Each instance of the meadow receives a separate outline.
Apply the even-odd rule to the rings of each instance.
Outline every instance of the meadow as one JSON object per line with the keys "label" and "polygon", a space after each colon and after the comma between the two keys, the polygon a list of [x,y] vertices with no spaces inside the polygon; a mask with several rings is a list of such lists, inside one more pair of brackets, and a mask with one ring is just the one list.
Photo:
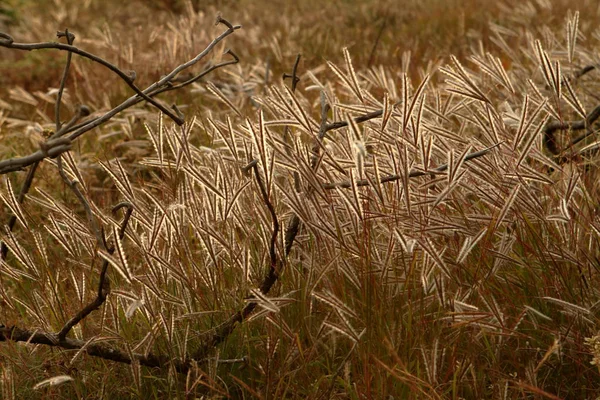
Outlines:
{"label": "meadow", "polygon": [[57,0],[45,2],[0,1],[0,242],[0,397],[6,399],[230,398],[235,399],[594,399],[600,397],[600,190],[598,164],[600,5],[590,0],[515,0],[299,1],[93,1]]}

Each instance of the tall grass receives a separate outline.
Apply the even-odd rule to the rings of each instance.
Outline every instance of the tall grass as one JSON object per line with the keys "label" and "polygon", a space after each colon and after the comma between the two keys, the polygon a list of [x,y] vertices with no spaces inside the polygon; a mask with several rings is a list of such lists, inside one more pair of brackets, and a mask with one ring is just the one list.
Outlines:
{"label": "tall grass", "polygon": [[[0,323],[54,332],[95,296],[101,262],[108,260],[111,291],[104,306],[74,327],[72,338],[106,344],[129,354],[158,354],[175,361],[205,355],[183,375],[173,367],[160,370],[103,361],[80,351],[3,341],[0,347],[3,398],[188,398],[204,396],[214,398],[591,398],[600,392],[598,362],[598,241],[599,237],[596,120],[589,117],[597,107],[596,35],[589,27],[588,14],[561,13],[561,2],[523,4],[505,26],[489,25],[485,40],[448,58],[426,65],[406,54],[398,65],[368,65],[367,48],[340,49],[330,62],[301,65],[302,80],[296,90],[272,78],[260,58],[203,82],[181,98],[193,105],[183,128],[142,107],[128,110],[101,129],[96,138],[84,137],[65,160],[65,174],[78,180],[115,252],[102,251],[78,199],[57,178],[55,161],[45,162],[40,181],[21,207],[14,205],[20,175],[7,177],[0,193],[6,208],[20,217],[17,230],[0,235],[11,251],[0,269]],[[52,123],[44,109],[50,95],[12,88],[10,104],[29,118],[0,115],[4,155],[29,153],[24,137],[35,142]],[[157,24],[155,39],[163,45],[157,64],[188,56],[209,37],[207,17],[189,8],[178,18],[182,31]],[[122,94],[73,83],[65,103],[74,107],[77,97],[99,109],[107,108]],[[214,338],[214,329],[251,302],[258,304],[254,312],[206,355],[204,345]],[[250,25],[242,43],[265,40],[283,65],[293,60],[278,53],[277,31],[269,38]],[[120,220],[110,209],[121,200],[135,205],[125,236],[119,239]],[[298,218],[300,229],[288,253],[289,223]],[[258,290],[272,267],[279,281],[271,288]],[[84,83],[95,80],[84,64],[75,68]],[[531,31],[528,24],[543,17],[553,25]],[[105,31],[102,47],[123,51]],[[34,389],[35,384],[63,374],[71,377],[48,382]],[[152,60],[150,51],[129,61]],[[182,29],[192,23],[201,33]],[[273,242],[274,224],[282,227]],[[294,9],[292,22],[302,18]]]}

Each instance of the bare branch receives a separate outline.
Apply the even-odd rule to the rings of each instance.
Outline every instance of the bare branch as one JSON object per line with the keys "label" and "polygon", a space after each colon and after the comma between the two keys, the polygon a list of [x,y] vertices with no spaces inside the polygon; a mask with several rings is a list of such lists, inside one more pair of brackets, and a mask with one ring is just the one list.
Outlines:
{"label": "bare branch", "polygon": [[148,94],[151,97],[167,91],[170,91],[182,88],[191,84],[199,80],[213,71],[220,68],[230,65],[236,64],[240,61],[238,56],[231,50],[227,49],[223,54],[228,54],[232,56],[233,60],[226,61],[207,67],[204,71],[199,74],[176,85],[168,86],[158,89]]}
{"label": "bare branch", "polygon": [[146,355],[133,353],[133,360],[127,352],[99,343],[95,343],[89,340],[85,341],[67,338],[60,339],[58,334],[36,330],[27,330],[14,326],[10,327],[0,326],[0,335],[3,339],[18,342],[26,342],[32,344],[43,344],[49,346],[75,350],[84,349],[85,353],[91,356],[113,361],[130,364],[134,360],[141,365],[151,367],[162,367],[172,364],[179,372],[184,373],[188,371],[190,367],[190,363],[175,360],[171,361],[168,357],[151,354]]}
{"label": "bare branch", "polygon": [[[68,129],[61,132],[61,136],[70,132],[69,140],[74,140],[83,134],[103,124],[120,112],[150,97],[171,89],[170,81],[179,73],[201,61],[219,43],[242,26],[238,25],[232,25],[221,18],[218,22],[227,25],[228,29],[215,38],[206,48],[195,57],[187,62],[178,66],[167,75],[144,90],[142,97],[136,94],[106,113],[99,117]],[[26,167],[47,157],[54,157],[70,149],[70,145],[67,146],[66,142],[53,142],[47,141],[41,150],[26,156],[0,161],[0,174],[21,170]],[[66,51],[71,51],[77,54],[86,53],[72,46],[55,43],[48,43],[54,48],[59,48]],[[10,36],[0,32],[0,46],[9,47],[13,46],[14,42]],[[231,61],[218,64],[203,72],[199,78],[218,68],[238,62],[240,60],[230,52],[234,58],[235,62]],[[121,71],[130,81],[130,76]],[[164,113],[172,116],[172,112],[168,111]],[[193,82],[185,82],[184,86]]]}
{"label": "bare branch", "polygon": [[544,145],[552,155],[559,155],[564,149],[559,149],[556,143],[554,135],[557,130],[570,130],[574,131],[587,129],[589,131],[577,138],[576,138],[572,144],[576,143],[580,141],[591,134],[589,130],[591,126],[600,116],[600,105],[599,105],[589,112],[585,119],[574,121],[564,121],[566,122],[555,121],[548,123],[544,129]]}
{"label": "bare branch", "polygon": [[301,54],[298,54],[295,61],[291,74],[285,73],[283,75],[283,79],[290,79],[290,77],[292,81],[291,84],[291,88],[292,92],[295,92],[297,84],[299,83],[300,79],[297,75],[298,66],[301,58]]}
{"label": "bare branch", "polygon": [[[62,77],[60,83],[56,101],[55,106],[55,115],[56,133],[60,130],[61,126],[60,117],[60,108],[62,97],[64,90],[71,63],[72,53],[68,51],[66,63],[64,68]],[[66,37],[69,45],[73,44],[75,37],[75,35],[69,32],[66,28],[64,32],[57,32],[57,37]]]}
{"label": "bare branch", "polygon": [[159,109],[162,112],[169,116],[175,122],[180,126],[185,122],[172,113],[169,109],[150,97],[143,91],[133,83],[132,75],[123,71],[113,64],[100,57],[80,49],[70,44],[65,44],[53,42],[31,43],[18,43],[6,41],[0,41],[0,46],[12,49],[29,51],[33,50],[50,49],[55,49],[63,51],[67,51],[71,54],[74,53],[104,66],[119,76],[128,86],[134,90],[136,94]]}
{"label": "bare branch", "polygon": [[[448,164],[444,164],[436,168],[428,171],[418,170],[410,170],[408,177],[411,178],[418,177],[438,173],[442,173],[448,169]],[[499,143],[482,150],[470,153],[465,156],[465,161],[472,160],[483,156],[489,153],[493,149],[499,146],[501,144]],[[352,188],[352,182],[348,181],[344,181],[342,182],[323,184],[323,189],[346,188]],[[395,174],[393,175],[387,175],[380,178],[379,182],[383,183],[392,182],[403,179],[402,175]],[[356,181],[356,186],[367,186],[371,184],[370,180],[364,179]]]}
{"label": "bare branch", "polygon": [[[105,301],[107,296],[110,292],[110,281],[106,275],[109,263],[106,259],[105,259],[101,268],[97,294],[95,299],[89,303],[66,323],[57,335],[58,341],[63,342],[71,329],[92,312],[99,308]],[[112,212],[114,213],[123,208],[127,208],[125,215],[119,229],[119,241],[124,238],[125,231],[133,210],[133,205],[127,202],[122,202],[113,207]],[[116,248],[112,247],[107,249],[109,254],[113,254]],[[101,246],[106,247],[104,240]]]}
{"label": "bare branch", "polygon": [[[21,205],[24,200],[26,195],[30,189],[37,169],[39,165],[39,161],[30,166],[30,168],[26,178],[22,186],[19,194],[17,200]],[[0,259],[5,261],[8,254],[8,247],[3,241],[0,245]],[[10,218],[8,224],[8,228],[11,232],[13,230],[16,223],[17,219],[16,215],[12,214]]]}

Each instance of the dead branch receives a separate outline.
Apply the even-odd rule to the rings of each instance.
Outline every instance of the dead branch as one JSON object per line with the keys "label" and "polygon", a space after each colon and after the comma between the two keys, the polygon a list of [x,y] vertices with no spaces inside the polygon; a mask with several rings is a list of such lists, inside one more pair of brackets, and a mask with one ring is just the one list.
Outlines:
{"label": "dead branch", "polygon": [[[284,264],[276,259],[275,247],[279,226],[273,206],[270,202],[257,168],[258,160],[252,160],[245,166],[241,168],[243,173],[248,174],[249,170],[253,169],[264,200],[272,216],[274,227],[270,245],[271,263],[267,275],[260,286],[261,293],[267,295],[278,278]],[[193,359],[198,360],[204,359],[211,350],[227,339],[237,325],[245,320],[255,309],[258,303],[250,298],[249,301],[243,309],[237,312],[224,322],[212,330],[212,331],[205,340],[202,347],[195,353]],[[327,120],[327,116],[330,106],[326,103],[326,99],[323,92],[321,98],[322,107],[321,114],[321,128],[315,144],[313,148],[313,157],[311,166],[316,173],[319,167],[319,150],[326,133]],[[295,213],[290,220],[285,233],[284,244],[284,257],[287,258],[293,246],[294,240],[300,229],[300,219]],[[297,57],[292,77],[293,81],[295,75],[299,57]],[[312,192],[313,188],[309,187],[306,193],[307,197]]]}
{"label": "dead branch", "polygon": [[[59,86],[59,88],[55,105],[55,116],[56,132],[59,132],[61,128],[60,115],[60,107],[63,94],[71,63],[72,56],[72,52],[67,52],[67,58],[62,77]],[[74,40],[75,36],[67,30],[66,28],[64,32],[57,32],[57,37],[66,37],[68,45],[73,45]]]}
{"label": "dead branch", "polygon": [[[64,340],[71,329],[92,312],[100,307],[105,302],[106,298],[110,291],[110,281],[106,275],[109,263],[106,259],[105,259],[102,265],[99,280],[96,298],[81,310],[66,323],[57,335],[60,341]],[[119,240],[123,240],[126,228],[133,211],[133,205],[127,202],[122,202],[113,207],[112,212],[115,213],[123,208],[127,209],[124,217],[119,229]],[[115,250],[114,246],[107,249],[108,254],[113,254]]]}
{"label": "dead branch", "polygon": [[[84,350],[86,354],[108,360],[129,364],[133,361],[137,361],[141,365],[149,367],[162,367],[171,364],[180,372],[184,373],[188,371],[190,364],[185,362],[181,362],[176,360],[172,361],[166,357],[152,354],[145,355],[141,354],[133,353],[133,360],[127,352],[99,343],[94,343],[94,339],[90,339],[86,341],[67,338],[60,340],[58,334],[36,330],[28,330],[13,326],[12,327],[0,326],[0,337],[16,342],[25,342],[33,344],[40,344],[74,350]],[[102,340],[99,336],[95,341]]]}
{"label": "dead branch", "polygon": [[574,121],[563,121],[565,122],[557,121],[549,122],[544,129],[544,139],[543,141],[544,145],[549,152],[555,156],[560,154],[565,149],[559,149],[556,143],[555,136],[555,132],[561,130],[568,130],[577,131],[586,129],[588,132],[573,140],[575,144],[591,134],[590,126],[600,117],[600,105],[599,105],[589,112],[585,119]]}
{"label": "dead branch", "polygon": [[[414,169],[409,172],[408,177],[412,178],[444,172],[448,169],[448,164],[444,164],[431,170],[420,170]],[[465,161],[472,160],[483,156],[489,153],[493,149],[499,146],[501,144],[496,144],[485,149],[467,154],[465,157]],[[352,188],[352,182],[348,181],[342,181],[344,182],[328,183],[323,185],[323,189],[346,188]],[[387,175],[380,178],[378,182],[382,183],[393,182],[404,178],[403,176],[398,174],[394,174],[392,175]],[[371,180],[363,179],[356,181],[356,186],[367,186],[371,184]]]}
{"label": "dead branch", "polygon": [[[212,51],[216,45],[242,26],[234,25],[219,17],[216,22],[226,25],[228,29],[215,38],[204,50],[191,60],[178,66],[168,74],[141,92],[143,96],[137,93],[116,107],[97,118],[66,130],[63,134],[70,133],[68,139],[72,141],[87,132],[105,123],[122,111],[146,99],[168,90],[172,90],[170,82],[177,75],[184,70],[196,64]],[[26,167],[49,157],[55,157],[69,149],[65,142],[53,142],[49,141],[42,145],[40,150],[27,156],[14,158],[0,161],[0,174],[21,170]],[[0,32],[0,46],[9,47],[16,45],[10,36]],[[237,56],[229,52],[234,58],[234,62],[223,62],[204,72],[202,76],[218,68],[238,62]],[[70,50],[81,55],[82,50],[75,51],[76,47],[55,43],[49,43],[53,46],[58,46],[65,51]]]}
{"label": "dead branch", "polygon": [[106,67],[120,77],[128,86],[134,90],[136,94],[159,109],[162,112],[169,116],[175,122],[179,125],[185,123],[179,117],[172,113],[169,109],[150,97],[134,84],[135,73],[123,71],[113,64],[100,57],[80,49],[72,44],[65,44],[54,42],[30,43],[16,43],[11,39],[9,40],[0,40],[0,46],[11,49],[31,51],[33,50],[52,49],[67,51],[71,54],[74,53],[91,60]]}
{"label": "dead branch", "polygon": [[[216,23],[225,25],[227,30],[214,39],[205,49],[192,59],[180,65],[143,91],[134,84],[135,73],[127,74],[112,64],[101,58],[73,46],[74,35],[67,30],[58,33],[59,38],[66,37],[68,44],[54,43],[37,43],[29,44],[15,43],[10,35],[0,32],[0,46],[21,50],[56,49],[68,52],[67,61],[62,77],[55,107],[56,131],[46,142],[40,144],[40,150],[27,156],[0,161],[0,174],[19,170],[32,165],[18,197],[19,202],[23,201],[31,185],[40,162],[47,157],[58,158],[57,162],[59,173],[75,194],[84,208],[88,222],[96,237],[97,245],[111,254],[115,251],[115,246],[108,247],[103,233],[94,217],[89,203],[79,188],[77,181],[71,181],[63,169],[61,154],[71,149],[72,141],[86,132],[104,123],[120,112],[140,102],[145,100],[156,106],[180,126],[184,123],[183,115],[176,106],[172,107],[174,113],[151,98],[163,92],[185,87],[219,68],[239,62],[239,58],[230,50],[226,51],[233,59],[210,66],[199,74],[178,85],[173,85],[171,81],[182,71],[196,64],[208,55],[217,44],[241,27],[218,17]],[[90,121],[75,125],[81,117],[89,115],[89,109],[85,106],[80,106],[76,114],[70,121],[63,125],[60,120],[60,104],[73,53],[92,60],[106,67],[117,74],[134,90],[136,94],[103,115]],[[198,361],[184,360],[172,360],[163,356],[133,354],[89,340],[85,341],[70,339],[66,337],[72,328],[103,304],[110,291],[110,282],[107,276],[108,263],[105,259],[101,269],[96,297],[67,322],[58,333],[53,333],[36,330],[27,330],[15,326],[9,327],[0,324],[0,341],[8,340],[55,346],[67,349],[83,350],[90,355],[119,362],[130,363],[134,360],[145,366],[154,367],[162,367],[171,364],[180,372],[184,373]],[[274,209],[269,200],[257,170],[255,170],[257,179],[266,203],[273,217],[274,228],[271,244],[271,267],[269,274],[273,283],[277,278],[277,257],[275,249],[279,226]],[[119,240],[123,239],[133,208],[131,204],[123,202],[113,208],[113,213],[123,208],[128,208],[118,231]],[[7,256],[8,248],[3,242],[0,249],[2,260]],[[15,225],[16,217],[12,216],[9,222],[10,230]],[[263,290],[268,292],[271,285]]]}

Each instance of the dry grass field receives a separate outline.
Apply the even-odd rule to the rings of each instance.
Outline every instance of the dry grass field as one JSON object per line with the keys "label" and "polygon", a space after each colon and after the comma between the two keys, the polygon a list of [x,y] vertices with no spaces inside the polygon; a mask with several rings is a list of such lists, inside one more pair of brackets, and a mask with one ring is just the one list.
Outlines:
{"label": "dry grass field", "polygon": [[[600,399],[600,197],[598,139],[600,108],[600,5],[590,0],[233,1],[4,0],[0,2],[0,257],[0,399],[407,399]],[[27,50],[29,43],[61,42],[62,48]]]}

